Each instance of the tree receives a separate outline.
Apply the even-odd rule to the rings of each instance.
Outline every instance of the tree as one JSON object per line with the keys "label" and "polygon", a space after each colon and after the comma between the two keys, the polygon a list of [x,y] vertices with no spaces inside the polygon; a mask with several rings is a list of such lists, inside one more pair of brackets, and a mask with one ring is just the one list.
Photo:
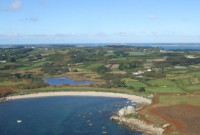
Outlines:
{"label": "tree", "polygon": [[104,73],[108,72],[108,68],[106,68],[106,67],[102,65],[100,66],[96,69],[97,73],[102,74],[106,74]]}
{"label": "tree", "polygon": [[15,76],[16,78],[20,79],[21,78],[21,74],[20,73],[16,73]]}

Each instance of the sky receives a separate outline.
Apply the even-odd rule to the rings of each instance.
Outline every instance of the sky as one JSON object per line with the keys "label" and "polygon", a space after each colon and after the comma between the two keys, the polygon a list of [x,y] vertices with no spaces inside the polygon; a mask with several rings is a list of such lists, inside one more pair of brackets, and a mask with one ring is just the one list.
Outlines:
{"label": "sky", "polygon": [[0,0],[0,44],[51,44],[60,43],[64,44],[67,43],[200,43],[200,0]]}

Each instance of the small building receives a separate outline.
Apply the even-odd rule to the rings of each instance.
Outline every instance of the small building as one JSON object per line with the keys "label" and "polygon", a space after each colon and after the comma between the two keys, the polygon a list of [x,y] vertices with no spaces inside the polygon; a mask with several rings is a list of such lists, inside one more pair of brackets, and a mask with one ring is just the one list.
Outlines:
{"label": "small building", "polygon": [[0,60],[0,63],[6,63],[7,61],[6,60],[2,60],[1,62]]}
{"label": "small building", "polygon": [[175,69],[187,69],[187,67],[185,66],[175,66]]}
{"label": "small building", "polygon": [[136,72],[133,72],[133,75],[140,75],[144,73],[144,71],[140,71]]}
{"label": "small building", "polygon": [[151,69],[147,69],[147,72],[151,72],[152,70]]}
{"label": "small building", "polygon": [[193,59],[198,58],[196,56],[192,55],[185,55],[185,57],[189,59]]}

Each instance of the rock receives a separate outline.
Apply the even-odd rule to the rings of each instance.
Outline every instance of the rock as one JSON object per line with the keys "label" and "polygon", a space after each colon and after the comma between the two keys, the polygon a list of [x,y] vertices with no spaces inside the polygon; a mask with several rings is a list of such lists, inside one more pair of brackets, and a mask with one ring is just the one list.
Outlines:
{"label": "rock", "polygon": [[17,120],[17,123],[21,123],[23,121],[21,120]]}
{"label": "rock", "polygon": [[118,116],[122,117],[122,116],[130,114],[135,113],[135,107],[133,106],[128,106],[126,107],[125,107],[119,110],[118,112]]}
{"label": "rock", "polygon": [[171,124],[165,124],[161,127],[165,128],[169,126]]}

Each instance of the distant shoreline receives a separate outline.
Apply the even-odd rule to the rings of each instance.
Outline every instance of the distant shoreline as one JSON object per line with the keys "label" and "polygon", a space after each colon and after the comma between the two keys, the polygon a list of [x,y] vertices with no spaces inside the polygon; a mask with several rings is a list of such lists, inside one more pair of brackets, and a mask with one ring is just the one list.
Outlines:
{"label": "distant shoreline", "polygon": [[22,95],[10,96],[6,97],[6,100],[11,100],[22,99],[33,98],[42,97],[46,97],[63,96],[87,96],[96,97],[94,96],[99,97],[107,97],[120,98],[124,98],[132,101],[139,104],[142,104],[146,105],[151,104],[151,100],[149,99],[144,98],[139,96],[126,94],[117,93],[107,92],[46,92],[44,93],[40,92],[42,93],[28,94]]}

